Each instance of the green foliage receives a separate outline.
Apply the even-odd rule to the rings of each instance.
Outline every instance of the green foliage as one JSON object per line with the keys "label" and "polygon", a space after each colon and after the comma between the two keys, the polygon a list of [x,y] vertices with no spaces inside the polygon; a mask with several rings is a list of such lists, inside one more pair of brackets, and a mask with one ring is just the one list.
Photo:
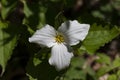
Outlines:
{"label": "green foliage", "polygon": [[[29,80],[43,80],[100,80],[98,79],[106,74],[108,74],[108,79],[106,80],[119,80],[120,78],[120,54],[118,54],[120,51],[118,50],[120,46],[119,47],[120,41],[120,27],[119,29],[120,23],[120,1],[118,0],[86,0],[33,0],[1,0],[0,3],[0,76],[1,74],[0,80]],[[46,24],[48,24],[52,26],[57,29],[61,24],[62,23],[67,20],[76,20],[76,19],[80,22],[87,24],[90,24],[90,29],[88,34],[84,41],[79,44],[75,46],[73,46],[74,50],[75,56],[71,61],[70,67],[60,71],[56,71],[55,67],[50,65],[48,62],[50,56],[51,50],[52,49],[45,48],[41,48],[39,45],[35,44],[29,43],[28,38],[37,30],[41,28]],[[111,55],[108,51],[108,49],[112,47],[110,46],[106,46],[107,43],[111,44],[111,43],[113,39],[118,40],[116,52]],[[91,57],[91,53],[93,56],[97,56],[97,58],[93,59]],[[102,52],[101,47],[105,49],[106,51],[107,52]],[[95,69],[97,63],[99,68]],[[28,77],[27,79],[21,77]],[[1,69],[2,66],[2,71]]]}
{"label": "green foliage", "polygon": [[118,10],[120,7],[120,1],[118,0],[116,0],[112,2],[112,4],[114,7],[114,8]]}
{"label": "green foliage", "polygon": [[27,75],[28,73],[30,77],[31,76],[33,79],[42,80],[53,80],[57,77],[55,76],[59,76],[61,72],[60,73],[56,71],[54,67],[50,66],[48,63],[48,56],[50,56],[46,53],[50,53],[50,50],[48,49],[42,48],[44,49],[39,50],[39,52],[34,54],[35,55],[31,56],[26,69],[27,69]]}
{"label": "green foliage", "polygon": [[36,79],[35,79],[31,76],[28,74],[27,74],[29,78],[29,80],[38,80]]}
{"label": "green foliage", "polygon": [[111,63],[110,57],[104,54],[98,53],[99,59],[98,58],[97,62],[105,64],[110,65]]}
{"label": "green foliage", "polygon": [[[78,80],[88,80],[87,76],[89,76],[92,80],[96,80],[95,76],[94,78],[95,74],[95,73],[90,66],[91,65],[85,64],[85,59],[81,57],[75,57],[77,58],[73,58],[71,64],[70,68],[64,75],[64,80],[75,80],[73,79]],[[61,78],[61,80],[62,80],[62,79]]]}
{"label": "green foliage", "polygon": [[17,44],[17,42],[18,36],[16,35],[12,37],[10,35],[8,32],[12,33],[10,32],[12,31],[7,28],[10,27],[8,23],[6,23],[0,22],[0,64],[2,67],[2,74],[5,70],[5,69],[7,62],[10,58],[12,54],[12,52],[14,48]]}
{"label": "green foliage", "polygon": [[31,27],[33,28],[31,29],[36,29],[33,27],[41,28],[45,23],[46,19],[45,15],[46,11],[46,9],[43,5],[42,7],[42,2],[41,4],[39,3],[35,4],[37,3],[32,3],[22,0],[24,1],[22,1],[24,5],[24,9],[23,10],[26,17],[24,20],[24,24],[29,25]]}
{"label": "green foliage", "polygon": [[114,75],[110,75],[107,80],[118,80],[116,75],[112,74]]}
{"label": "green foliage", "polygon": [[98,25],[94,24],[92,25],[91,25],[89,33],[86,38],[83,42],[82,45],[83,43],[82,47],[84,47],[84,48],[88,53],[93,54],[94,54],[94,52],[100,48],[102,46],[103,46],[110,41],[120,34],[119,29],[118,31],[117,27],[114,27],[110,29],[109,26],[110,25],[107,25],[103,27],[101,26],[103,25]]}
{"label": "green foliage", "polygon": [[[104,63],[103,66],[98,70],[97,75],[99,77],[103,75],[106,73],[110,72],[110,71],[113,71],[114,72],[114,70],[116,75],[115,76],[117,76],[118,75],[119,76],[118,74],[119,74],[119,71],[117,72],[115,70],[118,69],[120,67],[120,63],[119,62],[120,62],[120,58],[118,57],[118,58],[116,58],[115,60],[112,61],[110,61],[110,59],[106,59],[106,58],[108,58],[108,56],[106,56],[106,58],[105,58],[105,56],[103,56],[103,54],[102,55],[103,57],[99,57],[99,59],[97,60],[99,63],[101,61],[103,63]],[[111,80],[112,76],[110,77],[110,80]],[[113,76],[113,78],[116,78]],[[116,79],[113,79],[113,80],[116,80]],[[103,58],[104,58],[104,59]],[[106,59],[106,60],[105,59]],[[109,63],[109,64],[108,63]]]}
{"label": "green foliage", "polygon": [[[72,60],[70,69],[66,72],[65,76],[65,80],[67,80],[80,79],[85,80],[86,73],[83,69],[82,71],[82,68],[84,64],[85,60],[81,58],[73,58]],[[78,75],[78,73],[79,73],[79,74]]]}
{"label": "green foliage", "polygon": [[2,7],[1,11],[1,15],[3,19],[6,19],[11,12],[15,9],[17,4],[17,0],[9,0],[11,1],[5,0],[1,0]]}

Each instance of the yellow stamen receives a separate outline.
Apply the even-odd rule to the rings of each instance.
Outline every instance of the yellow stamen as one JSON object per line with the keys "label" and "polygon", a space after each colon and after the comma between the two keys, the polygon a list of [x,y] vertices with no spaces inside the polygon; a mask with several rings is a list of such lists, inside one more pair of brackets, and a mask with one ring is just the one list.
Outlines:
{"label": "yellow stamen", "polygon": [[64,37],[62,35],[58,34],[55,38],[55,39],[57,43],[61,43],[64,42]]}

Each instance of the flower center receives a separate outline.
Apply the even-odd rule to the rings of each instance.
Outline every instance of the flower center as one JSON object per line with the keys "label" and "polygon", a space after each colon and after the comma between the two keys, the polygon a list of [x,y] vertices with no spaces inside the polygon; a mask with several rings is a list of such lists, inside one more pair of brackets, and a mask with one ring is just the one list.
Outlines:
{"label": "flower center", "polygon": [[60,34],[59,34],[55,36],[55,39],[57,43],[61,43],[64,42],[64,37]]}

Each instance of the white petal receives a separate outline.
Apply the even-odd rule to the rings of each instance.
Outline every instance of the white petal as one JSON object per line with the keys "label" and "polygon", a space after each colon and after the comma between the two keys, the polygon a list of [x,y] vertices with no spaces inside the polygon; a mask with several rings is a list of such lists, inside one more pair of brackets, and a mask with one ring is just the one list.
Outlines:
{"label": "white petal", "polygon": [[38,43],[38,44],[43,46],[52,47],[54,44],[55,46],[55,38],[54,40],[56,33],[56,32],[53,27],[52,27],[48,25],[44,26],[46,27],[41,28],[41,29],[36,31],[33,36],[29,38],[29,42]]}
{"label": "white petal", "polygon": [[51,56],[49,60],[50,65],[54,65],[58,71],[59,70],[64,69],[64,68],[69,66],[71,58],[73,57],[73,53],[72,52],[68,52],[68,51],[67,47],[63,44],[58,44],[52,47]]}
{"label": "white petal", "polygon": [[64,34],[65,36],[66,42],[70,45],[75,45],[79,43],[79,41],[80,41],[84,40],[88,33],[90,25],[88,24],[81,24],[76,20],[72,21],[70,21],[62,23],[63,24],[59,27],[58,31]]}

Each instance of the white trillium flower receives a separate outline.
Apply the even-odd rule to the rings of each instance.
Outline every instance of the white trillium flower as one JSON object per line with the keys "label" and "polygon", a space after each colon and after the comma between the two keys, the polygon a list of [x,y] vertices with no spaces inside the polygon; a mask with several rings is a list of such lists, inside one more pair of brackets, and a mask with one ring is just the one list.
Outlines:
{"label": "white trillium flower", "polygon": [[37,43],[38,44],[43,46],[50,47],[48,48],[52,47],[51,54],[51,58],[50,56],[49,63],[50,65],[54,65],[58,71],[59,70],[60,70],[64,68],[69,66],[71,58],[73,57],[73,52],[69,49],[70,47],[68,46],[72,46],[77,44],[81,41],[83,41],[88,33],[90,25],[88,24],[81,24],[76,20],[72,21],[68,21],[63,23],[62,24],[58,29],[58,31],[55,30],[52,26],[48,25],[45,26],[39,30],[36,31],[33,36],[29,38],[29,42]]}

